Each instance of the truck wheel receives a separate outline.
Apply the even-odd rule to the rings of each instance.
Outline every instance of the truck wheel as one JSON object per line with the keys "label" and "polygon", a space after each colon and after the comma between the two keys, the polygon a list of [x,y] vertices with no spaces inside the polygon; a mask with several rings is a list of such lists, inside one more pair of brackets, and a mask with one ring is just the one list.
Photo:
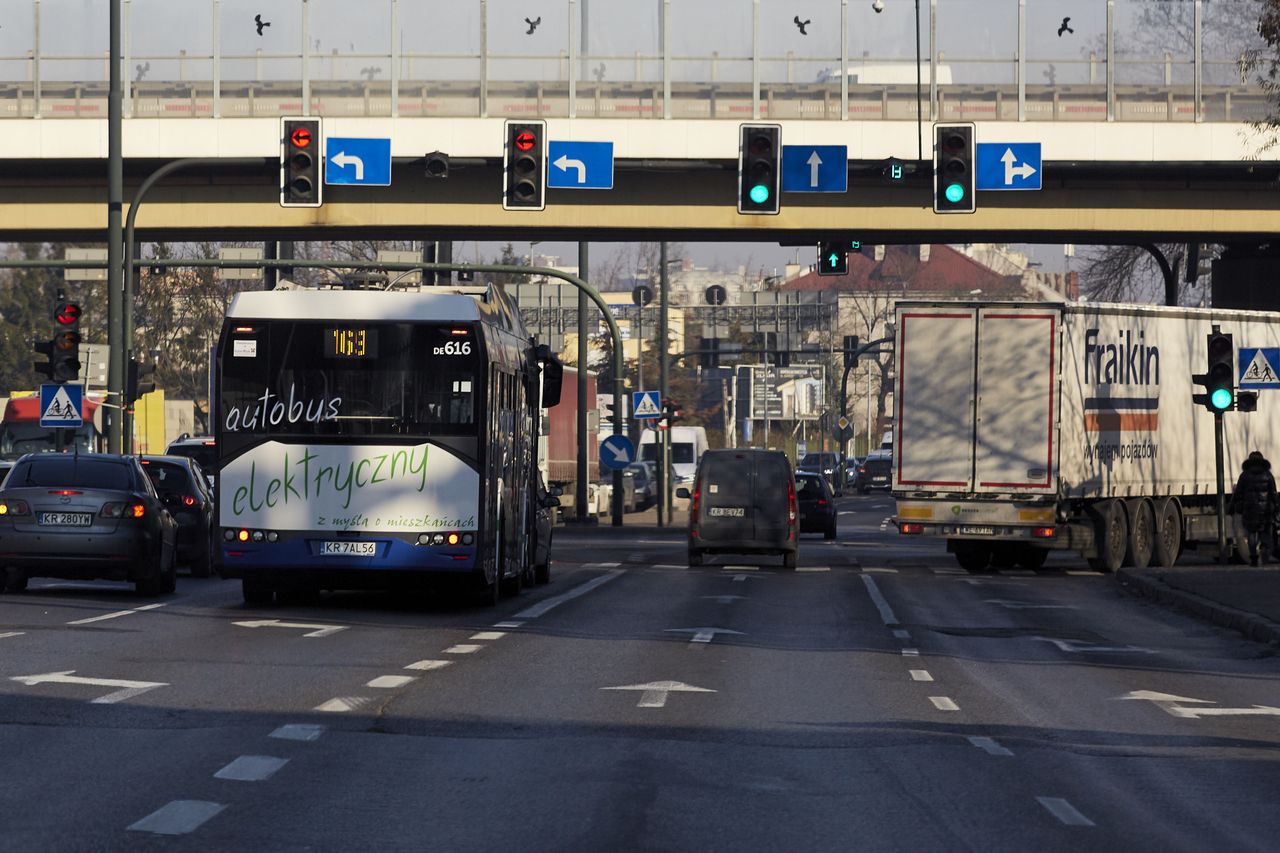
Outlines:
{"label": "truck wheel", "polygon": [[1014,567],[1019,561],[1021,554],[1021,547],[1011,543],[1000,543],[992,546],[990,562],[995,569],[1009,569]]}
{"label": "truck wheel", "polygon": [[1150,563],[1156,534],[1154,513],[1150,502],[1142,499],[1127,501],[1129,524],[1129,532],[1125,560],[1125,565],[1141,569],[1147,567]]}
{"label": "truck wheel", "polygon": [[1151,564],[1158,567],[1167,568],[1174,565],[1179,555],[1182,541],[1181,516],[1176,502],[1172,499],[1164,499],[1155,512],[1156,525]]}
{"label": "truck wheel", "polygon": [[1097,556],[1089,558],[1089,564],[1094,570],[1104,572],[1114,572],[1122,566],[1127,547],[1128,535],[1128,526],[1124,507],[1120,501],[1111,499],[1098,502],[1093,508],[1095,519],[1095,533]]}
{"label": "truck wheel", "polygon": [[1048,549],[1038,548],[1028,545],[1024,545],[1020,550],[1017,562],[1021,568],[1034,571],[1038,570],[1043,567],[1049,554]]}
{"label": "truck wheel", "polygon": [[989,545],[980,542],[960,541],[954,541],[953,551],[957,561],[962,568],[971,573],[976,573],[985,571],[991,563],[992,551]]}

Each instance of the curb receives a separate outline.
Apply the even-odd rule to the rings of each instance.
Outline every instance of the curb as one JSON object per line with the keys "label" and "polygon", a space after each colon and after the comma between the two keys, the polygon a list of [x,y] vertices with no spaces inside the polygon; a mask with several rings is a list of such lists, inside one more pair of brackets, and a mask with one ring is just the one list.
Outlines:
{"label": "curb", "polygon": [[1262,616],[1226,606],[1196,594],[1173,587],[1156,578],[1121,569],[1116,572],[1116,580],[1128,591],[1163,604],[1171,605],[1189,612],[1211,623],[1237,631],[1250,640],[1280,646],[1280,625]]}

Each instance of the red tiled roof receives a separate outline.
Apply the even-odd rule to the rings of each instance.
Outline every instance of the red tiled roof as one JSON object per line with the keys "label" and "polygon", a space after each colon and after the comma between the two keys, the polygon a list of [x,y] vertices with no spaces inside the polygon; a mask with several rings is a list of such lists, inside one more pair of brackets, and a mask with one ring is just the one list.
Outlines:
{"label": "red tiled roof", "polygon": [[967,298],[972,290],[981,289],[983,299],[1024,296],[1019,277],[1001,275],[947,245],[933,244],[930,248],[929,260],[921,263],[918,245],[885,246],[884,261],[876,262],[870,246],[866,247],[867,254],[849,254],[849,272],[843,276],[819,276],[815,270],[791,280],[780,286],[780,290],[833,290],[837,291],[914,294],[947,294]]}

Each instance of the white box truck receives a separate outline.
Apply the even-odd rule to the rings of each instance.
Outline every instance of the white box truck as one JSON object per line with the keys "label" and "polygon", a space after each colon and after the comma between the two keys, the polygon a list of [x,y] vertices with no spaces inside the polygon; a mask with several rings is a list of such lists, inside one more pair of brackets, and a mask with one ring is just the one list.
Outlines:
{"label": "white box truck", "polygon": [[[1229,494],[1250,451],[1259,450],[1270,459],[1280,459],[1280,315],[1258,312],[1125,305],[916,303],[897,303],[893,488],[899,533],[946,538],[948,551],[969,571],[1016,565],[1038,569],[1052,549],[1076,551],[1101,571],[1123,566],[1172,565],[1183,548],[1217,541],[1217,489],[1214,415],[1191,398],[1204,390],[1191,377],[1205,372],[1207,337],[1215,323],[1232,336],[1239,387],[1258,391],[1257,412],[1228,411],[1224,415],[1225,489]],[[1241,537],[1228,517],[1226,531],[1239,553]]]}

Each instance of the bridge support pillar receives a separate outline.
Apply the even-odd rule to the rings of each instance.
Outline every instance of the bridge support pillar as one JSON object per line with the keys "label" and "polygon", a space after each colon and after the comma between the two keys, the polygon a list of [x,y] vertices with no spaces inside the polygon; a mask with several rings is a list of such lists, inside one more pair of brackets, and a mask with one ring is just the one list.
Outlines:
{"label": "bridge support pillar", "polygon": [[1213,307],[1220,308],[1272,311],[1280,311],[1280,254],[1280,245],[1273,243],[1232,243],[1227,245],[1221,256],[1213,261],[1211,285]]}

